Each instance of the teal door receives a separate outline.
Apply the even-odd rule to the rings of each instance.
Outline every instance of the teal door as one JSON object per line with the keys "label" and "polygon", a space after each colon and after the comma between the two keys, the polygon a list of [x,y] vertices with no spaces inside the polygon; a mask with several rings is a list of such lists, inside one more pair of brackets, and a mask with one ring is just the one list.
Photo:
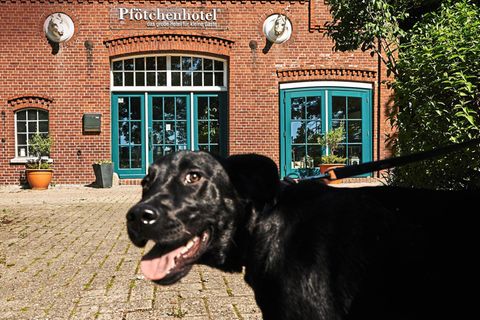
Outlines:
{"label": "teal door", "polygon": [[112,94],[112,150],[115,172],[119,173],[119,178],[140,178],[144,176],[149,165],[163,155],[180,150],[203,150],[222,155],[226,155],[227,149],[227,124],[226,93],[221,92],[217,93],[201,93],[123,94]]}
{"label": "teal door", "polygon": [[304,89],[293,89],[281,91],[281,106],[280,110],[281,120],[281,176],[292,174],[302,177],[320,174],[319,166],[321,162],[321,156],[330,152],[318,144],[318,138],[330,130],[343,126],[345,130],[345,137],[336,155],[347,158],[347,164],[356,164],[371,161],[371,90],[365,89],[319,88],[308,88]]}
{"label": "teal door", "polygon": [[145,150],[145,129],[144,94],[119,94],[112,97],[112,154],[114,165],[114,169],[120,176],[135,178],[143,177],[146,171]]}

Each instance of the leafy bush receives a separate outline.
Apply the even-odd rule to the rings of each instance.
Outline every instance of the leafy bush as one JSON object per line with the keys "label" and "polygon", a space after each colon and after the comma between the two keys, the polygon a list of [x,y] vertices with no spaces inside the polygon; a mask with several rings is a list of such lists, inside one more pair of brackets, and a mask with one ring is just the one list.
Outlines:
{"label": "leafy bush", "polygon": [[37,157],[35,159],[30,159],[26,166],[27,169],[50,169],[51,165],[48,161],[48,156],[50,155],[50,151],[53,141],[50,137],[46,135],[37,134],[31,137],[28,142],[29,144],[29,149],[30,155]]}
{"label": "leafy bush", "polygon": [[345,140],[345,132],[343,124],[335,129],[329,131],[325,134],[318,138],[318,142],[321,146],[329,149],[329,155],[323,155],[321,158],[321,162],[326,164],[345,163],[347,159],[337,156],[336,154],[341,142]]}
{"label": "leafy bush", "polygon": [[[480,9],[468,0],[449,1],[442,5],[439,11],[425,16],[423,20],[415,25],[410,36],[401,46],[397,65],[398,75],[394,84],[397,112],[391,119],[398,130],[396,149],[398,153],[405,154],[426,150],[451,143],[463,142],[480,136]],[[476,188],[480,187],[480,160],[479,147],[455,153],[440,159],[431,160],[394,170],[393,183],[399,185],[445,189]]]}

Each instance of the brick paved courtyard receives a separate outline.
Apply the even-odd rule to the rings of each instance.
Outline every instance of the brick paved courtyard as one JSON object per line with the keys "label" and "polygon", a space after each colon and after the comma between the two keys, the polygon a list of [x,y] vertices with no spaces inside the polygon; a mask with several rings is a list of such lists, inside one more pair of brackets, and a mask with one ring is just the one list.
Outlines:
{"label": "brick paved courtyard", "polygon": [[203,266],[196,266],[185,279],[175,285],[167,287],[156,286],[143,279],[139,271],[139,261],[142,251],[130,244],[126,232],[124,217],[129,207],[140,198],[140,186],[122,186],[109,189],[99,189],[74,186],[58,186],[45,191],[22,190],[17,187],[0,187],[0,319],[111,319],[115,320],[152,319],[213,319],[261,319],[261,315],[255,303],[252,291],[244,282],[241,274],[228,274]]}

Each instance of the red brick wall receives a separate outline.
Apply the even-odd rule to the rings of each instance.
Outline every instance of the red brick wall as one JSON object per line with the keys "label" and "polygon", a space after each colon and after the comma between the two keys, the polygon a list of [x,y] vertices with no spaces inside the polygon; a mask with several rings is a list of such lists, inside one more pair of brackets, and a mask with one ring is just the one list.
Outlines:
{"label": "red brick wall", "polygon": [[[120,55],[159,52],[188,52],[216,55],[228,58],[229,64],[229,153],[256,152],[270,156],[279,162],[279,83],[303,80],[349,80],[369,82],[374,85],[374,158],[385,156],[384,137],[386,129],[384,104],[388,101],[389,91],[382,85],[378,104],[378,74],[384,76],[383,69],[379,73],[377,60],[362,52],[337,53],[332,51],[332,42],[313,26],[323,24],[328,11],[323,1],[316,1],[309,26],[309,1],[95,1],[91,0],[47,1],[0,1],[0,112],[5,112],[4,120],[0,117],[0,178],[0,184],[18,184],[23,173],[23,165],[9,163],[15,156],[14,111],[20,107],[19,101],[43,101],[43,107],[49,110],[51,135],[55,142],[51,155],[55,162],[54,184],[87,184],[94,180],[91,164],[98,159],[111,159],[110,114],[110,58]],[[111,29],[109,21],[110,10],[120,2],[124,7],[192,7],[221,8],[226,12],[221,23],[227,27],[219,30],[171,30]],[[73,38],[61,45],[58,53],[54,54],[43,32],[43,24],[47,16],[54,12],[64,12],[74,20],[76,30]],[[271,14],[285,12],[293,24],[293,37],[284,44],[272,46],[267,53],[263,52],[266,42],[262,29],[264,19]],[[102,113],[102,133],[95,135],[82,134],[82,114],[91,112]],[[87,48],[86,41],[94,45],[92,49]],[[251,49],[255,41],[258,48]]]}

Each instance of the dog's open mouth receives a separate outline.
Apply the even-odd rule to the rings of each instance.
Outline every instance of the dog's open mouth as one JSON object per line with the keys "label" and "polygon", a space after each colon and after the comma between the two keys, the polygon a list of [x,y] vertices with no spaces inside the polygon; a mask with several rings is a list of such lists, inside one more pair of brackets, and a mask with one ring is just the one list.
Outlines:
{"label": "dog's open mouth", "polygon": [[159,281],[167,283],[174,283],[188,273],[194,263],[205,251],[208,246],[210,238],[210,233],[206,231],[199,236],[196,236],[191,239],[184,245],[165,253],[163,248],[157,244],[143,257],[140,266],[143,275],[148,279],[154,281]]}

